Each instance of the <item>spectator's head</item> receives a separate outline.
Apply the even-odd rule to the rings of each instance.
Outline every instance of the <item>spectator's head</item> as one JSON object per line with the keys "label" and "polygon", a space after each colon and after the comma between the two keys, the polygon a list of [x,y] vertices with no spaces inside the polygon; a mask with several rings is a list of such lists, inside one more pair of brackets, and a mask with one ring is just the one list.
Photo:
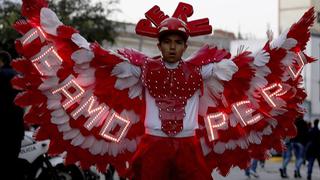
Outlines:
{"label": "spectator's head", "polygon": [[314,122],[314,127],[318,127],[319,121],[319,119],[315,119]]}
{"label": "spectator's head", "polygon": [[11,57],[11,56],[8,52],[1,50],[0,51],[0,68],[5,67],[10,65]]}

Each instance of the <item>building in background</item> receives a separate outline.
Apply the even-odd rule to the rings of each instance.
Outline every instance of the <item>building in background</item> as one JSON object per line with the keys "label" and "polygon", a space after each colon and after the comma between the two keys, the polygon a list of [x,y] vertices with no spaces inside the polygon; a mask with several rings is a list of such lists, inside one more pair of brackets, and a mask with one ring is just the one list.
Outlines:
{"label": "building in background", "polygon": [[[316,21],[314,25],[311,30],[311,39],[308,44],[306,50],[307,54],[309,54],[313,57],[320,59],[320,0],[279,0],[279,31],[280,33],[286,30],[290,25],[298,20],[309,8],[314,7],[316,12]],[[303,76],[305,77],[305,83],[304,85],[306,89],[308,96],[306,100],[305,105],[308,111],[305,118],[312,120],[317,117],[320,118],[320,62],[318,61],[311,64],[306,65],[303,72]]]}

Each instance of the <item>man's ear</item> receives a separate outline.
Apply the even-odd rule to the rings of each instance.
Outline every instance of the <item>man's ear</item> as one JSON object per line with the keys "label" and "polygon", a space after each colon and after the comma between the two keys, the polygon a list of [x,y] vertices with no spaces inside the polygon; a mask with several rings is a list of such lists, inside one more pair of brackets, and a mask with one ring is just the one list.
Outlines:
{"label": "man's ear", "polygon": [[186,42],[185,44],[184,53],[188,47],[188,44]]}

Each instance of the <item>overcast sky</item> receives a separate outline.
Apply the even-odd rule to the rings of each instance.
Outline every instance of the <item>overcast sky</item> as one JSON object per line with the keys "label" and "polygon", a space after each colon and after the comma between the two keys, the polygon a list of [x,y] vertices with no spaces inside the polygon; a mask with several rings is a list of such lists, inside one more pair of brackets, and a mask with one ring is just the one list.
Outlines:
{"label": "overcast sky", "polygon": [[[163,12],[170,16],[171,16],[180,1],[193,5],[194,13],[190,20],[208,17],[210,19],[210,23],[213,27],[213,29],[220,29],[235,33],[236,34],[240,31],[243,35],[258,38],[266,38],[265,32],[266,32],[268,25],[273,31],[276,37],[278,30],[278,0],[182,0],[119,0],[119,5],[117,6],[122,12],[116,14],[111,18],[116,20],[133,23],[137,23],[142,18],[144,18],[144,13],[155,5],[159,5]],[[100,1],[98,0],[92,0],[95,1]]]}
{"label": "overcast sky", "polygon": [[[183,2],[191,4],[194,10],[194,13],[190,20],[207,17],[210,19],[210,23],[213,27],[213,29],[222,29],[237,34],[239,30],[243,35],[259,38],[266,38],[265,32],[266,32],[268,25],[276,34],[278,29],[278,0],[184,0]],[[144,13],[156,4],[167,14],[171,16],[180,1],[178,0],[120,0],[119,8],[123,11],[112,18],[114,19],[127,22],[136,23],[142,18],[144,18]]]}

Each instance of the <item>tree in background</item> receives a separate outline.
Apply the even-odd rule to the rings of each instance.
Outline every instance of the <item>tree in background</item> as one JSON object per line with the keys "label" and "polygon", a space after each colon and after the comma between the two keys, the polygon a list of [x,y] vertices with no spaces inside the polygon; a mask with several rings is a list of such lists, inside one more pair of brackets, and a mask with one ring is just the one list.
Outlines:
{"label": "tree in background", "polygon": [[[106,19],[114,13],[119,12],[116,6],[120,0],[104,0],[103,3],[99,1],[100,2],[93,3],[92,0],[48,0],[49,6],[57,15],[61,21],[65,24],[73,27],[80,31],[80,34],[86,38],[90,42],[94,41],[98,41],[100,44],[104,39],[114,44],[114,40],[117,34],[115,27],[119,27],[121,25],[119,23]],[[21,2],[12,0],[0,0],[0,49],[3,49],[9,52],[13,57],[17,56],[14,45],[14,41],[20,36],[11,26],[20,16]]]}
{"label": "tree in background", "polygon": [[20,12],[21,4],[17,3],[18,2],[13,2],[6,0],[0,0],[0,50],[2,49],[8,51],[15,58],[17,54],[15,50],[14,43],[15,39],[19,37],[19,34],[11,27],[14,22],[20,17]]}

